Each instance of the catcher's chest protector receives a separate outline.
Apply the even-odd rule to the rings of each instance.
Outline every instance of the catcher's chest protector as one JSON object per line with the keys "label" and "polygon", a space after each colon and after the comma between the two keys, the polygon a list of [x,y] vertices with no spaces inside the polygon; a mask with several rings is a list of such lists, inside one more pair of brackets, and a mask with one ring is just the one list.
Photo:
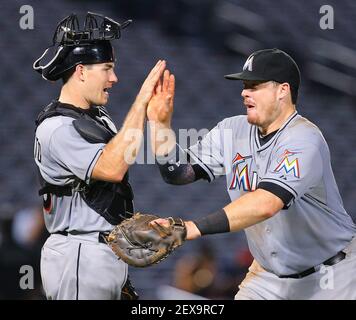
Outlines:
{"label": "catcher's chest protector", "polygon": [[[85,182],[78,179],[70,185],[60,186],[53,185],[45,181],[39,173],[41,188],[38,195],[43,195],[49,193],[55,194],[57,196],[72,195],[74,191],[78,191],[85,202],[91,208],[106,219],[109,223],[114,225],[118,224],[133,213],[133,193],[130,185],[128,181],[128,171],[121,183],[115,183],[92,180],[88,186]],[[108,143],[115,134],[99,117],[100,109],[95,107],[87,111],[67,104],[63,104],[57,101],[52,101],[39,115],[36,121],[36,129],[45,119],[56,116],[65,116],[74,118],[73,125],[79,134],[89,143]],[[109,115],[105,114],[106,118]]]}

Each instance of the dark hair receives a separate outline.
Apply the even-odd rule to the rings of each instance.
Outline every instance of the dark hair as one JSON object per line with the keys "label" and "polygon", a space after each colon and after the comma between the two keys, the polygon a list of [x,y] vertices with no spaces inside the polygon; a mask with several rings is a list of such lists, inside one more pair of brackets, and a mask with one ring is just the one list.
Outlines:
{"label": "dark hair", "polygon": [[[298,88],[297,88],[293,86],[290,85],[292,84],[289,84],[290,88],[291,96],[292,104],[294,104],[295,105],[297,101],[298,93]],[[272,82],[276,84],[280,84],[279,82],[273,81]]]}
{"label": "dark hair", "polygon": [[295,105],[297,101],[298,93],[298,89],[294,88],[296,87],[290,86],[291,95],[292,103]]}
{"label": "dark hair", "polygon": [[68,70],[63,74],[62,79],[63,85],[67,83],[71,76],[74,74],[76,67],[72,67],[72,68]]}

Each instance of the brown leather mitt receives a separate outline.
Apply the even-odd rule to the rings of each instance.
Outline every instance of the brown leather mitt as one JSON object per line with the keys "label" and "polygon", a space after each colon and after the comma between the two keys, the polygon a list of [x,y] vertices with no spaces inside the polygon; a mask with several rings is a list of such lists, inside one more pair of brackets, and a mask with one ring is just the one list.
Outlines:
{"label": "brown leather mitt", "polygon": [[172,251],[183,244],[186,238],[187,231],[183,219],[168,217],[169,224],[168,228],[157,223],[150,225],[150,221],[161,218],[155,215],[139,213],[135,213],[131,218],[125,220],[115,227],[107,237],[107,242],[116,255],[131,266],[140,267],[146,267],[160,262],[173,252]]}

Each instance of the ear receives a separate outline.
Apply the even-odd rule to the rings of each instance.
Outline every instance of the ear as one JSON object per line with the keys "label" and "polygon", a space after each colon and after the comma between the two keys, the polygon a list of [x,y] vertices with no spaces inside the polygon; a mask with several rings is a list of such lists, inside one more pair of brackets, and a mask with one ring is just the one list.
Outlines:
{"label": "ear", "polygon": [[84,81],[85,79],[85,75],[86,77],[85,73],[86,71],[84,65],[80,64],[79,64],[75,67],[75,71],[74,73],[77,78],[80,81]]}
{"label": "ear", "polygon": [[285,99],[288,95],[289,94],[290,96],[291,92],[289,83],[285,83],[287,82],[280,84],[279,87],[279,98],[281,99]]}

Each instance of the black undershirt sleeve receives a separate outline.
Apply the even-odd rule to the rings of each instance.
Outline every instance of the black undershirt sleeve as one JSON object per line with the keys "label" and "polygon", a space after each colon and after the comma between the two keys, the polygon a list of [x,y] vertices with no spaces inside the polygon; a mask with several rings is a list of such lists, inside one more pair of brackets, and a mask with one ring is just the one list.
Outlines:
{"label": "black undershirt sleeve", "polygon": [[291,193],[282,187],[276,184],[269,182],[262,182],[258,184],[258,189],[263,189],[272,193],[278,197],[282,200],[284,204],[284,208],[282,209],[288,209],[294,197]]}

